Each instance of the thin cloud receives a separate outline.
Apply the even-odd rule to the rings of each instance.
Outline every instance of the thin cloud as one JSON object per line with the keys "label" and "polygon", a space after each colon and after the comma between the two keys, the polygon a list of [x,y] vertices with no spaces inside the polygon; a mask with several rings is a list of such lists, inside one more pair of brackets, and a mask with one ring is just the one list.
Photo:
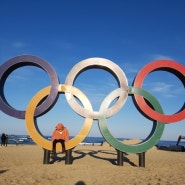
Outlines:
{"label": "thin cloud", "polygon": [[57,44],[59,48],[65,49],[69,49],[73,48],[74,45],[72,43],[68,42],[60,42],[59,44],[57,40]]}
{"label": "thin cloud", "polygon": [[180,95],[183,95],[184,93],[184,89],[182,88],[177,88],[175,85],[171,84],[167,83],[169,84],[162,82],[158,82],[156,83],[152,83],[152,88],[151,85],[147,85],[151,87],[150,90],[151,92],[156,93],[161,93],[159,94],[166,98],[174,98]]}
{"label": "thin cloud", "polygon": [[121,66],[122,69],[125,73],[129,74],[132,73],[130,74],[134,74],[138,73],[138,72],[140,68],[139,69],[138,64],[135,64],[131,62],[129,63],[122,63]]}
{"label": "thin cloud", "polygon": [[25,43],[18,41],[17,42],[13,42],[12,45],[13,47],[17,49],[22,48],[23,48],[27,45]]}
{"label": "thin cloud", "polygon": [[133,81],[135,77],[138,73],[142,67],[143,66],[139,66],[139,65],[132,62],[128,63],[122,63],[120,67],[121,67],[125,74],[128,81],[128,84],[131,85],[132,85]]}
{"label": "thin cloud", "polygon": [[33,75],[33,73],[31,69],[27,70],[29,69],[25,70],[24,68],[20,68],[16,70],[13,72],[13,75],[10,75],[7,80],[7,81],[12,82],[20,81],[19,82],[21,81],[19,80],[26,81],[28,78],[29,77]]}
{"label": "thin cloud", "polygon": [[166,84],[162,82],[157,82],[153,88],[151,90],[154,92],[160,92],[165,93],[170,91],[173,87],[174,86],[170,84]]}
{"label": "thin cloud", "polygon": [[171,56],[159,54],[154,54],[149,57],[153,59],[151,60],[158,60],[165,59],[170,60],[174,60]]}
{"label": "thin cloud", "polygon": [[100,85],[97,85],[97,86],[86,83],[80,83],[77,85],[77,89],[78,88],[85,93],[88,98],[93,105],[96,109],[99,109],[99,107],[102,102],[107,95],[111,92],[117,88],[118,88],[118,86],[116,82],[116,80],[114,84],[112,81],[107,80],[106,82]]}
{"label": "thin cloud", "polygon": [[[36,77],[37,76],[38,78],[38,74],[40,75],[38,79],[39,80],[41,81],[42,79],[44,82],[45,77],[47,77],[46,73],[41,69],[34,66],[30,66],[26,67],[27,66],[20,68],[19,68],[14,71],[13,70],[13,74],[9,74],[11,75],[7,78],[7,81],[12,82],[17,82],[30,80]],[[42,72],[44,73],[41,73]]]}

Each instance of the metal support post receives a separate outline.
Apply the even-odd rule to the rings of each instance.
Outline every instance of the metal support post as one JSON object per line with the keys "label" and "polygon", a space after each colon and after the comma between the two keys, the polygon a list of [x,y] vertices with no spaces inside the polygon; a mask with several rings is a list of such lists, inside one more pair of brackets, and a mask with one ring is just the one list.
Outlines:
{"label": "metal support post", "polygon": [[50,151],[46,149],[44,149],[44,155],[43,164],[49,164],[50,160]]}
{"label": "metal support post", "polygon": [[117,151],[117,165],[119,166],[123,166],[123,152],[122,152],[118,150]]}
{"label": "metal support post", "polygon": [[72,149],[68,149],[70,150],[66,150],[65,164],[72,164]]}
{"label": "metal support post", "polygon": [[139,155],[139,167],[145,167],[145,152],[137,154]]}

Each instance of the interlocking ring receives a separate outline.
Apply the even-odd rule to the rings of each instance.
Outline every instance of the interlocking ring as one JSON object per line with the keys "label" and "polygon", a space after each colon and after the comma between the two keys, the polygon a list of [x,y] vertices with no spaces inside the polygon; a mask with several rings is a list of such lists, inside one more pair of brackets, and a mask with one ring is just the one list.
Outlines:
{"label": "interlocking ring", "polygon": [[[41,134],[37,126],[36,120],[35,119],[36,117],[34,116],[36,108],[40,101],[42,101],[45,97],[49,95],[51,88],[50,86],[43,89],[36,94],[32,99],[28,105],[25,118],[26,120],[26,124],[27,130],[30,135],[35,142],[40,146],[45,149],[52,150],[52,142],[44,138]],[[73,148],[83,141],[84,139],[88,134],[90,130],[92,125],[93,119],[89,118],[85,118],[84,126],[83,127],[79,133],[73,138],[65,143],[66,150]],[[76,98],[78,98],[85,108],[92,111],[92,107],[87,97],[78,89],[72,86],[69,86],[65,84],[60,84],[59,88],[58,89],[58,93],[63,93],[61,92],[69,93],[75,95]],[[62,150],[61,146],[57,144],[57,150]],[[55,102],[53,102],[53,104],[46,110],[48,111],[52,108]]]}
{"label": "interlocking ring", "polygon": [[5,113],[10,116],[15,117],[20,119],[24,119],[25,117],[25,111],[17,110],[10,106],[6,100],[5,96],[4,95],[4,85],[7,78],[11,72],[20,67],[25,66],[36,66],[40,68],[41,68],[48,73],[51,81],[51,90],[46,99],[43,103],[36,108],[36,110],[35,115],[39,115],[44,113],[47,108],[55,101],[56,101],[58,93],[58,86],[59,84],[58,77],[55,71],[51,66],[51,65],[42,59],[38,57],[30,55],[23,55],[12,58],[1,65],[0,70],[0,96],[0,109]]}
{"label": "interlocking ring", "polygon": [[[152,147],[157,144],[161,137],[164,129],[165,124],[161,122],[158,122],[154,121],[153,123],[153,127],[148,137],[140,143],[132,145],[127,145],[123,143],[115,138],[114,138],[110,132],[107,127],[106,117],[101,115],[99,118],[99,127],[101,132],[103,136],[109,144],[110,144],[116,149],[123,152],[132,153],[141,153],[146,151]],[[154,108],[156,110],[160,112],[161,113],[163,113],[163,111],[159,103],[156,99],[156,98],[146,91],[142,89],[134,87],[130,87],[128,92],[130,95],[137,94],[147,99],[151,104]],[[107,106],[110,105],[105,102],[105,105],[104,103],[100,106],[103,108],[109,107]]]}
{"label": "interlocking ring", "polygon": [[[185,66],[182,65],[174,61],[170,60],[158,60],[153,62],[152,62],[147,65],[140,70],[136,77],[134,81],[134,87],[137,87],[142,88],[142,84],[146,76],[153,71],[159,70],[163,70],[168,71],[174,74],[181,80],[185,87]],[[183,106],[178,112],[178,113],[171,115],[165,115],[152,109],[145,101],[143,97],[138,95],[134,95],[135,100],[140,109],[147,115],[153,119],[156,120],[166,123],[171,123],[180,121],[184,119],[185,117],[185,113],[184,104]]]}
{"label": "interlocking ring", "polygon": [[[82,61],[76,64],[71,70],[68,74],[66,78],[65,84],[70,85],[72,86],[80,73],[91,68],[100,68],[109,71],[116,79],[120,87],[116,92],[112,92],[110,94],[106,99],[110,99],[113,93],[113,94],[117,92],[120,95],[118,100],[117,101],[112,107],[102,111],[105,113],[106,117],[110,117],[120,110],[123,105],[124,105],[128,95],[127,91],[128,89],[128,82],[126,77],[124,73],[118,65],[109,60],[101,58],[91,58]],[[69,96],[67,93],[66,98],[72,109],[79,114],[84,117],[89,117],[97,120],[102,113],[85,109],[78,104],[73,96],[70,96],[70,98],[67,97]]]}
{"label": "interlocking ring", "polygon": [[[157,143],[161,137],[164,129],[165,123],[170,123],[179,121],[185,119],[185,112],[184,105],[178,113],[171,115],[164,115],[162,108],[156,98],[142,88],[142,84],[145,77],[151,72],[157,70],[166,70],[171,72],[177,76],[185,86],[185,67],[179,63],[169,60],[160,60],[152,62],[147,65],[139,72],[134,81],[134,86],[129,88],[126,76],[119,66],[109,60],[101,58],[92,58],[84,60],[76,64],[67,75],[65,84],[60,84],[57,76],[53,68],[45,61],[35,56],[27,55],[22,56],[18,56],[11,59],[4,63],[0,68],[0,109],[5,113],[11,116],[21,119],[26,119],[26,123],[27,131],[36,143],[43,148],[51,150],[52,146],[51,142],[43,137],[38,129],[36,119],[40,115],[44,114],[50,110],[56,102],[59,94],[64,93],[68,103],[74,111],[85,118],[84,125],[80,132],[72,139],[66,142],[66,149],[72,149],[85,139],[91,128],[93,120],[96,119],[99,121],[99,127],[103,136],[113,147],[122,152],[135,153],[142,153],[149,149]],[[28,105],[26,111],[20,111],[15,109],[8,104],[5,98],[3,89],[6,79],[13,70],[26,65],[36,66],[41,68],[48,73],[52,84],[38,92],[32,99]],[[153,121],[153,127],[148,137],[140,143],[133,145],[127,145],[122,143],[112,136],[107,127],[106,119],[112,116],[122,108],[126,101],[128,95],[133,96],[135,105],[142,114]],[[98,112],[94,111],[89,100],[83,92],[73,86],[74,83],[79,74],[91,68],[101,68],[111,73],[116,79],[119,85],[120,86],[108,94],[101,103],[100,108]],[[108,106],[116,99],[117,99],[116,103],[111,107]],[[78,104],[75,98],[76,98],[82,103],[83,107]],[[60,145],[57,145],[57,150],[61,150]],[[149,102],[149,105],[145,102]]]}

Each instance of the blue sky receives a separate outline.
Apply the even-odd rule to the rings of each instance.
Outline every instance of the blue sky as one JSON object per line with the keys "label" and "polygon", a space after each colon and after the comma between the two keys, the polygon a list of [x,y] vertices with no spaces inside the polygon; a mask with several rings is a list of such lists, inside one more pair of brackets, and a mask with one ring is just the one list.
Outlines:
{"label": "blue sky", "polygon": [[[80,61],[88,58],[99,57],[108,59],[116,63],[124,72],[128,80],[130,87],[138,72],[147,64],[158,59],[171,59],[185,65],[185,1],[181,0],[113,0],[36,0],[1,0],[0,5],[0,65],[9,59],[18,55],[29,54],[40,57],[49,62],[57,72],[61,84],[64,83],[67,75],[74,65]],[[6,98],[10,105],[16,109],[25,110],[32,97],[40,90],[50,84],[48,76],[44,71],[35,67],[26,66],[13,71],[6,81],[4,89]],[[143,88],[151,93],[157,98],[166,114],[173,114],[181,108],[185,99],[184,86],[176,76],[168,72],[162,71],[156,71],[147,76],[144,82]],[[126,104],[119,113],[108,119],[108,126],[111,132],[115,137],[130,138],[146,138],[151,130],[152,122],[141,115],[135,107],[130,97],[128,97]],[[87,95],[93,106],[94,110],[98,111],[100,105],[105,96],[117,87],[116,81],[112,75],[106,71],[99,69],[90,69],[79,75],[74,85]],[[68,128],[71,135],[76,135],[82,127],[84,119],[78,115],[73,111],[65,100],[65,96],[61,94],[59,99],[54,107],[46,114],[37,119],[38,126],[43,135],[51,135],[55,125],[59,122],[63,122]],[[8,134],[27,134],[27,132],[24,120],[17,119],[0,112],[0,132],[4,132]],[[179,135],[185,135],[185,120],[179,122],[166,125],[163,135],[161,139],[168,140],[176,140]],[[97,121],[94,121],[89,136],[101,136],[99,130]]]}

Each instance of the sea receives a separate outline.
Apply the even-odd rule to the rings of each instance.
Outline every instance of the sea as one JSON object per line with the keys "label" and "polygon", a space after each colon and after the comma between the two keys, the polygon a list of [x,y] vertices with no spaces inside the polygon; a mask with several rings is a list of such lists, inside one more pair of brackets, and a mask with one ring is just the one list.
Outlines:
{"label": "sea", "polygon": [[[15,144],[26,145],[35,145],[36,143],[27,135],[9,135],[8,144],[13,144],[17,145]],[[103,137],[86,137],[83,142],[79,144],[90,145],[99,145],[106,141],[105,140]],[[167,146],[167,147],[171,146],[175,146],[177,143],[177,141],[169,141],[161,140],[155,145],[159,147],[162,146]],[[179,144],[180,146],[184,146],[185,148],[185,140],[181,140]],[[126,139],[130,139],[128,138],[116,138],[121,141],[122,141]],[[44,136],[46,139],[51,140],[51,136]],[[74,137],[70,137],[70,139],[72,138]]]}

